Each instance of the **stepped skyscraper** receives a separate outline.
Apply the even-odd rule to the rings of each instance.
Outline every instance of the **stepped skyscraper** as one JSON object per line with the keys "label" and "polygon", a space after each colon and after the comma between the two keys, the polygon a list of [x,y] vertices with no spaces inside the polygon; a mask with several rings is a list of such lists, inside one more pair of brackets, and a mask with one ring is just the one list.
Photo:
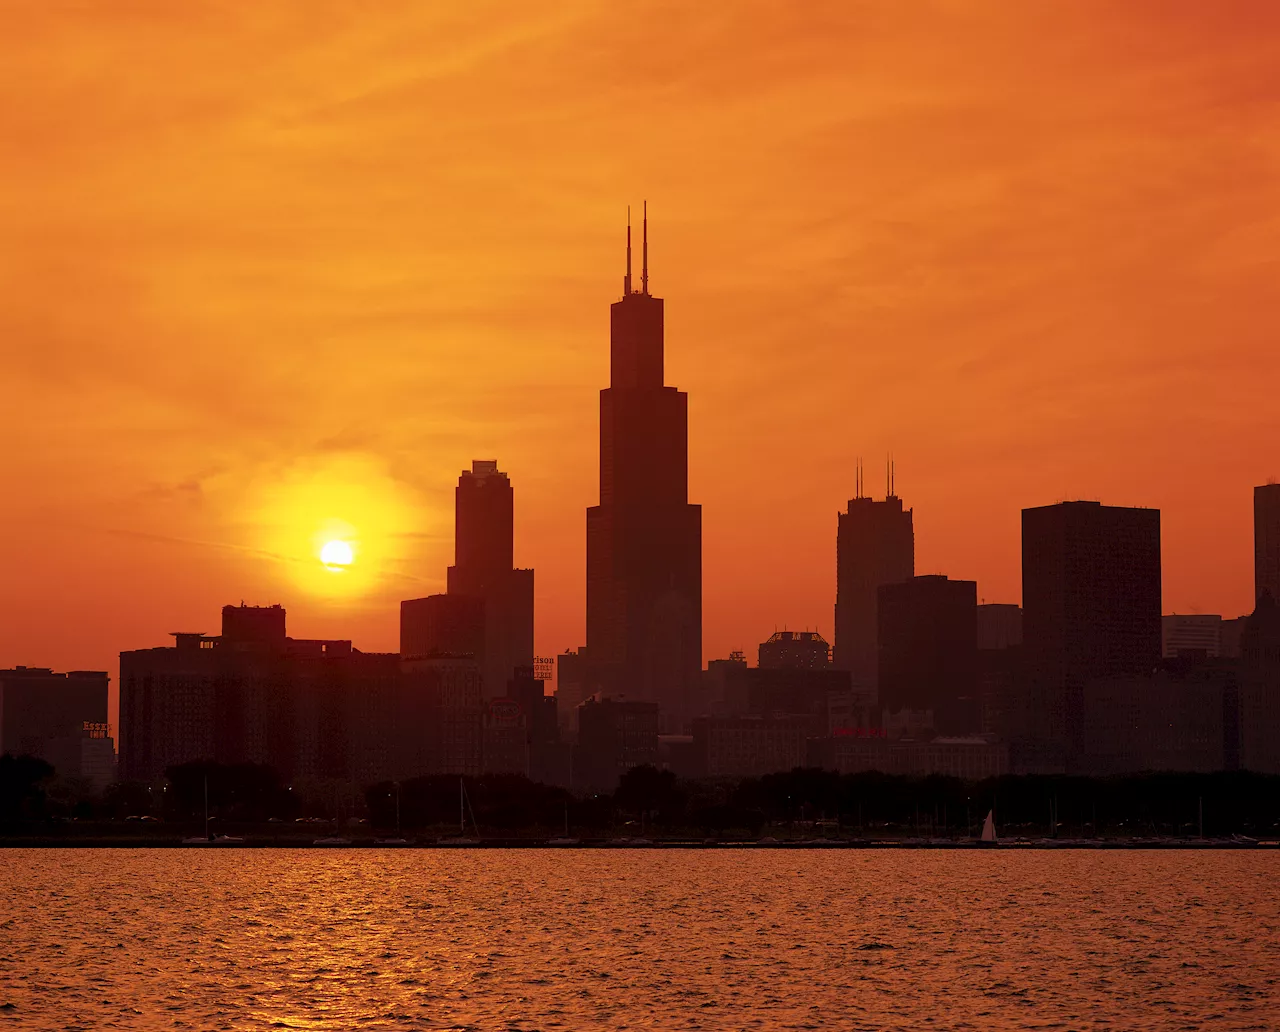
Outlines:
{"label": "stepped skyscraper", "polygon": [[649,293],[646,213],[640,290],[632,289],[630,224],[627,230],[627,255],[623,298],[611,305],[611,381],[600,397],[600,504],[587,509],[587,652],[594,686],[608,694],[658,703],[664,730],[681,730],[693,714],[701,666],[701,506],[688,503],[688,395],[664,383],[663,301]]}
{"label": "stepped skyscraper", "polygon": [[885,500],[878,502],[863,494],[862,471],[859,465],[855,497],[849,500],[847,512],[838,514],[837,553],[837,592],[834,617],[835,631],[833,657],[835,668],[851,671],[854,686],[878,699],[878,591],[881,586],[906,582],[914,576],[914,544],[913,511],[905,508],[894,490],[892,467],[887,468]]}

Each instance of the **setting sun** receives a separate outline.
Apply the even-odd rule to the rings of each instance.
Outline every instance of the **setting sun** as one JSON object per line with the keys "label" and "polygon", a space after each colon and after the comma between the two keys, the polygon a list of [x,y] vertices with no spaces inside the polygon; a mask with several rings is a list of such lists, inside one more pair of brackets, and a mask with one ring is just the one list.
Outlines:
{"label": "setting sun", "polygon": [[341,540],[330,540],[321,548],[320,559],[327,569],[334,571],[341,572],[351,565],[354,559],[353,549],[349,542]]}

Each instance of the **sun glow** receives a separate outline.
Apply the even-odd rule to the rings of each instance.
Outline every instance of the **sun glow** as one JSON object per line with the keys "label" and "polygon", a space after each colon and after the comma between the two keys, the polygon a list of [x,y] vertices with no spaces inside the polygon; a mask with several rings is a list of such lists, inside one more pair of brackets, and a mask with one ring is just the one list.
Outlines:
{"label": "sun glow", "polygon": [[426,526],[435,526],[437,516],[423,507],[408,486],[391,476],[380,461],[362,453],[344,453],[301,459],[260,486],[258,517],[261,547],[273,557],[296,585],[310,594],[338,599],[370,595],[416,566],[412,552]]}
{"label": "sun glow", "polygon": [[343,540],[335,539],[325,543],[320,551],[320,560],[328,570],[335,572],[342,572],[354,562],[354,551],[350,543]]}

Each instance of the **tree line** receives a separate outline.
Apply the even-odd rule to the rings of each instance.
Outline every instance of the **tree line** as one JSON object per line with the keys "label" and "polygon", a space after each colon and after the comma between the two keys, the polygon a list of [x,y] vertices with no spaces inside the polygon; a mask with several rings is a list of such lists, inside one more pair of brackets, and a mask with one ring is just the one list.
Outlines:
{"label": "tree line", "polygon": [[427,776],[357,788],[338,782],[313,781],[288,784],[269,765],[196,762],[169,767],[162,785],[121,782],[96,793],[83,783],[65,782],[42,759],[0,756],[0,826],[75,818],[84,821],[150,816],[167,821],[197,821],[206,813],[223,822],[295,821],[301,818],[338,822],[364,821],[374,829],[519,835],[576,835],[758,836],[775,827],[812,835],[975,836],[990,810],[1003,837],[1180,836],[1280,836],[1280,777],[1246,772],[1136,774],[1102,778],[1049,775],[1009,775],[972,783],[944,776],[912,777],[870,772],[847,775],[809,767],[739,780],[689,781],[653,767],[638,767],[623,775],[615,792],[583,796],[516,775]]}

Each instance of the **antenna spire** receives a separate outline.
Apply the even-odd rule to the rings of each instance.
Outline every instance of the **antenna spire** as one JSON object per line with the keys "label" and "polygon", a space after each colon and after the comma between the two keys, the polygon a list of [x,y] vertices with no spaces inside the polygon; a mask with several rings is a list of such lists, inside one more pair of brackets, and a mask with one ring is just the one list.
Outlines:
{"label": "antenna spire", "polygon": [[629,295],[632,291],[632,272],[631,249],[631,220],[630,207],[628,204],[627,211],[627,233],[626,256],[626,271],[624,279],[624,296]]}
{"label": "antenna spire", "polygon": [[643,223],[642,236],[643,240],[642,263],[642,293],[648,295],[649,291],[648,286],[648,256],[647,233],[647,199],[643,203]]}

